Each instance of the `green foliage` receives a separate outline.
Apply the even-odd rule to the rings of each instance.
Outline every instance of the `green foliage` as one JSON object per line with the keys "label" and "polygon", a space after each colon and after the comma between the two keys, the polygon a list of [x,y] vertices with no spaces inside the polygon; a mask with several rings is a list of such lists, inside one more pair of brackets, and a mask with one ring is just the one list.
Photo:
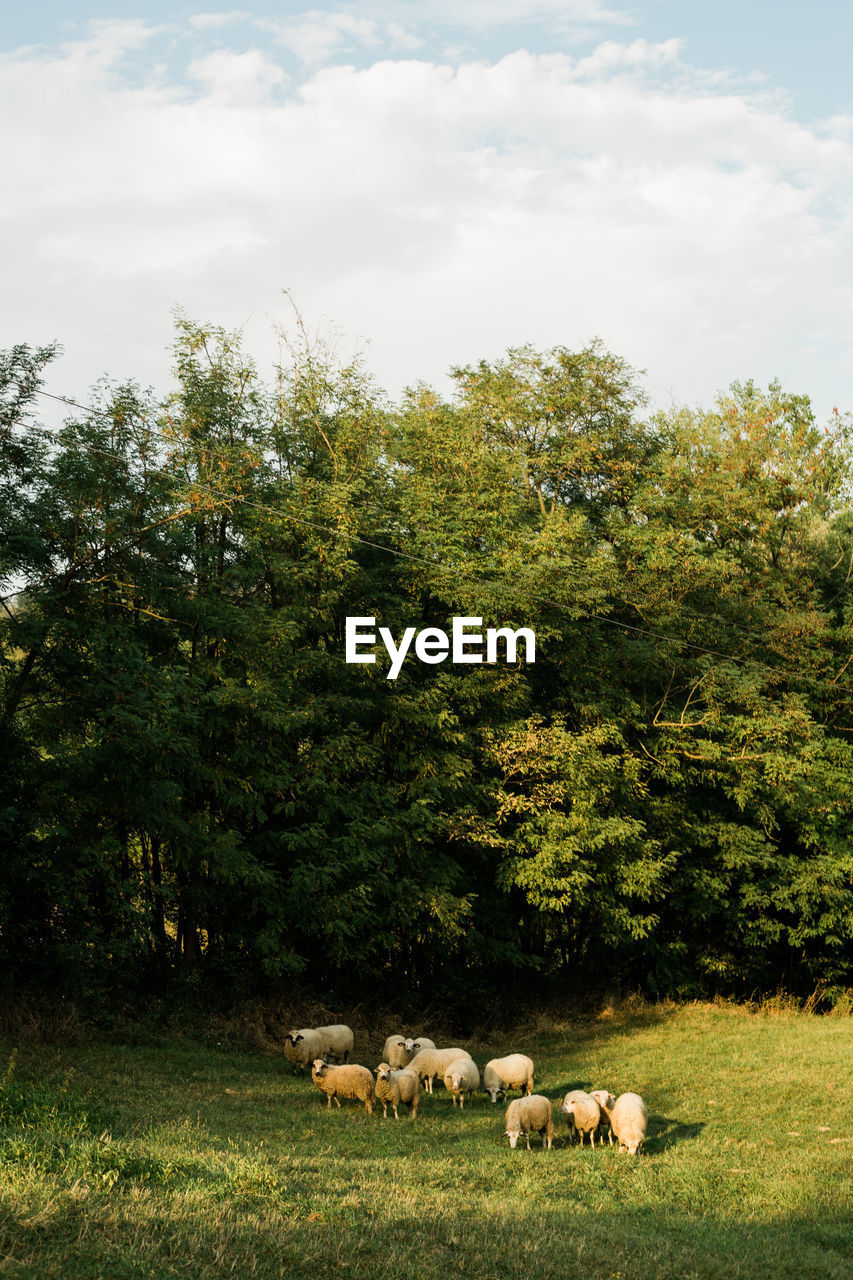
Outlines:
{"label": "green foliage", "polygon": [[[455,371],[451,400],[420,384],[392,406],[357,361],[344,366],[299,328],[268,388],[233,335],[177,317],[174,391],[160,404],[132,385],[96,387],[92,406],[52,433],[32,424],[34,398],[52,351],[17,348],[0,359],[0,573],[8,594],[0,613],[0,669],[5,755],[0,772],[0,955],[9,982],[136,1001],[169,985],[232,996],[293,979],[361,999],[367,980],[392,998],[477,1002],[513,971],[546,985],[563,973],[671,992],[849,985],[853,940],[851,585],[850,449],[846,418],[819,430],[805,397],[738,383],[707,413],[680,408],[648,420],[635,372],[596,342],[581,351],[520,349]],[[410,658],[392,683],[382,664],[347,667],[342,650],[346,617],[372,615],[395,634],[465,615],[536,631],[537,663],[429,667]]]}

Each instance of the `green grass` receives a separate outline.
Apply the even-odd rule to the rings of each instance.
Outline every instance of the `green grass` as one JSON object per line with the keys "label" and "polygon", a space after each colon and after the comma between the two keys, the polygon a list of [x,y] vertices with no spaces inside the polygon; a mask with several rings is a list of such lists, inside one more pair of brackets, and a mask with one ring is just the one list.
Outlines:
{"label": "green grass", "polygon": [[[571,1087],[635,1088],[650,1105],[649,1136],[644,1154],[635,1161],[611,1148],[568,1148],[561,1124],[553,1151],[510,1149],[503,1133],[504,1106],[493,1107],[481,1096],[461,1114],[442,1088],[422,1100],[418,1120],[369,1117],[354,1103],[330,1112],[310,1080],[290,1077],[281,1058],[184,1040],[131,1046],[97,1041],[65,1048],[4,1045],[0,1093],[0,1277],[133,1280],[144,1277],[282,1277],[359,1276],[398,1280],[461,1277],[601,1277],[610,1280],[698,1280],[737,1277],[850,1280],[853,1265],[853,1020],[706,1006],[659,1009],[507,1037],[499,1043],[471,1046],[481,1066],[494,1052],[527,1051],[537,1063],[537,1089],[556,1100]],[[382,1038],[355,1056],[373,1067]]]}

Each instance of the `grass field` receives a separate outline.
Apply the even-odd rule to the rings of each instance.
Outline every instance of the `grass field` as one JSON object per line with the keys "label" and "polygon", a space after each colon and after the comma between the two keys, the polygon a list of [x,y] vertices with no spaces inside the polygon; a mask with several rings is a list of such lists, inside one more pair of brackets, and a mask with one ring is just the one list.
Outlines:
{"label": "grass field", "polygon": [[[504,1109],[481,1096],[461,1114],[443,1089],[423,1098],[418,1120],[369,1117],[354,1103],[332,1111],[310,1081],[291,1077],[278,1057],[183,1038],[141,1045],[94,1040],[65,1047],[3,1044],[0,1092],[0,1277],[137,1279],[143,1277],[311,1277],[335,1275],[427,1280],[439,1277],[600,1277],[616,1280],[758,1277],[851,1279],[853,1261],[853,1019],[687,1005],[619,1014],[471,1046],[480,1065],[497,1052],[525,1051],[537,1064],[536,1089],[556,1100],[571,1087],[635,1088],[649,1103],[650,1123],[645,1153],[633,1160],[611,1148],[569,1148],[560,1122],[553,1151],[510,1149],[503,1133]],[[366,1047],[355,1057],[374,1067],[383,1037]]]}

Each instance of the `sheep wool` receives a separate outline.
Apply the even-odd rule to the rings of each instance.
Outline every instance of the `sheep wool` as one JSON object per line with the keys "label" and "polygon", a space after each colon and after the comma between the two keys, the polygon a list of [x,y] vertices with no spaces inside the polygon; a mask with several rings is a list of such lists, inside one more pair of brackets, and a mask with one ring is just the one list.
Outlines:
{"label": "sheep wool", "polygon": [[443,1077],[447,1068],[459,1058],[471,1058],[465,1049],[457,1047],[446,1049],[423,1049],[413,1057],[409,1065],[411,1070],[417,1073],[422,1083],[426,1083],[427,1092],[433,1093],[433,1082],[436,1076]]}
{"label": "sheep wool", "polygon": [[445,1085],[451,1095],[454,1108],[458,1098],[460,1109],[464,1109],[464,1101],[466,1093],[471,1101],[476,1090],[480,1085],[480,1076],[478,1068],[472,1059],[466,1056],[455,1060],[446,1070],[444,1076]]}
{"label": "sheep wool", "polygon": [[648,1111],[643,1099],[635,1093],[627,1092],[618,1097],[610,1112],[610,1120],[612,1131],[619,1143],[619,1151],[626,1151],[632,1155],[637,1155],[644,1139],[648,1120]]}
{"label": "sheep wool", "polygon": [[345,1063],[349,1061],[354,1047],[354,1035],[351,1029],[344,1024],[336,1024],[315,1028],[321,1038],[322,1048],[319,1056],[326,1058],[333,1057],[339,1059]]}
{"label": "sheep wool", "polygon": [[394,1069],[408,1067],[411,1055],[407,1047],[410,1042],[400,1035],[392,1035],[387,1038],[382,1053],[382,1060]]}
{"label": "sheep wool", "polygon": [[580,1142],[583,1146],[584,1136],[588,1133],[591,1147],[595,1145],[595,1135],[600,1126],[601,1110],[598,1102],[594,1096],[583,1091],[572,1091],[567,1094],[560,1108],[561,1113],[566,1115],[570,1136],[570,1141],[574,1142],[576,1135],[580,1135]]}
{"label": "sheep wool", "polygon": [[419,1104],[420,1080],[416,1073],[407,1068],[394,1070],[388,1062],[383,1062],[374,1070],[377,1077],[375,1091],[377,1100],[383,1103],[383,1118],[387,1118],[387,1106],[391,1105],[395,1119],[398,1119],[398,1107],[401,1103],[409,1106],[412,1119],[416,1118]]}
{"label": "sheep wool", "polygon": [[340,1109],[340,1097],[363,1101],[367,1113],[372,1115],[375,1090],[372,1073],[366,1067],[356,1064],[330,1066],[321,1057],[312,1063],[312,1078],[316,1086],[327,1095],[327,1109],[331,1109],[332,1097]]}
{"label": "sheep wool", "polygon": [[285,1038],[284,1047],[285,1056],[291,1064],[294,1076],[299,1071],[304,1074],[305,1068],[309,1066],[315,1058],[322,1055],[322,1040],[318,1033],[311,1028],[291,1029]]}
{"label": "sheep wool", "polygon": [[538,1132],[542,1136],[543,1146],[551,1150],[554,1134],[552,1103],[545,1097],[536,1093],[511,1100],[506,1113],[505,1132],[510,1141],[510,1147],[514,1150],[520,1136],[525,1136],[527,1148],[530,1151],[530,1132]]}
{"label": "sheep wool", "polygon": [[414,1039],[409,1038],[405,1040],[406,1049],[412,1057],[418,1054],[421,1050],[428,1049],[436,1049],[435,1042],[426,1037],[421,1037]]}
{"label": "sheep wool", "polygon": [[513,1054],[499,1059],[492,1059],[487,1063],[483,1073],[483,1088],[488,1093],[493,1104],[509,1090],[521,1090],[523,1094],[532,1094],[534,1085],[534,1062],[528,1057],[521,1054]]}
{"label": "sheep wool", "polygon": [[601,1122],[600,1135],[602,1143],[605,1129],[607,1133],[609,1146],[613,1144],[613,1135],[610,1120],[610,1112],[615,1104],[615,1097],[607,1090],[592,1090],[591,1094],[599,1104],[601,1112]]}

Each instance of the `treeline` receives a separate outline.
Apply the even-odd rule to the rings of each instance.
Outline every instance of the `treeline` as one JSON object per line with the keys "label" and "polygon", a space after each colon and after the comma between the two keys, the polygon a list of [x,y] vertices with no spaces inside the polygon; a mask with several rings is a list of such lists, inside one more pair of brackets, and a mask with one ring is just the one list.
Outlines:
{"label": "treeline", "polygon": [[[303,341],[266,386],[233,336],[179,321],[174,392],[161,403],[132,386],[103,385],[58,428],[43,428],[39,388],[54,351],[16,348],[0,357],[0,645],[2,708],[0,788],[0,971],[9,987],[78,995],[118,990],[140,998],[194,978],[233,998],[295,981],[315,990],[424,1003],[440,994],[497,992],[517,980],[567,995],[593,982],[674,994],[844,987],[853,981],[853,708],[853,528],[847,419],[818,427],[805,397],[738,383],[709,412],[681,408],[649,417],[635,372],[596,343],[579,352],[510,350],[503,359],[453,370],[452,398],[421,384],[392,404],[364,372]],[[344,663],[344,624],[347,615],[373,616],[396,635],[465,615],[536,631],[536,665],[427,665],[410,658],[391,682],[382,648],[375,666]]]}

